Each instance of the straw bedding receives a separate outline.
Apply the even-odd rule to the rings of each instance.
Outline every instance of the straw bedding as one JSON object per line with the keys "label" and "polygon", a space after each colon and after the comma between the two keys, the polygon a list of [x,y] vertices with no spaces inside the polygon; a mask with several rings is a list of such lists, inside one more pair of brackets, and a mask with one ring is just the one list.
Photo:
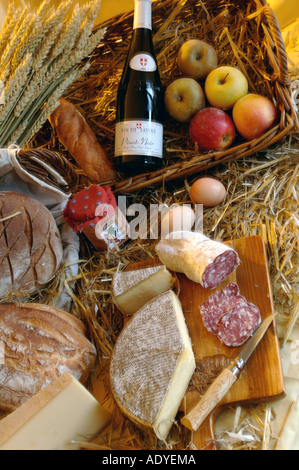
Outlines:
{"label": "straw bedding", "polygon": [[[253,235],[262,235],[266,245],[269,262],[275,308],[278,313],[278,323],[282,342],[287,339],[284,335],[292,321],[299,301],[298,277],[299,255],[298,246],[299,238],[298,215],[298,169],[299,143],[296,137],[292,135],[283,145],[214,169],[205,173],[222,181],[227,188],[227,196],[225,202],[215,208],[205,208],[204,213],[204,229],[206,234],[216,239],[225,240]],[[158,442],[152,433],[142,431],[122,416],[114,406],[109,390],[108,367],[114,344],[123,324],[123,319],[111,300],[111,281],[113,273],[118,269],[123,269],[131,263],[154,257],[154,241],[137,239],[131,241],[117,252],[99,253],[91,253],[89,245],[82,239],[80,271],[77,279],[75,292],[70,291],[73,298],[73,313],[84,320],[98,351],[99,361],[97,373],[102,384],[101,397],[105,406],[113,411],[114,420],[110,430],[106,435],[98,437],[88,448],[129,449],[189,448],[190,436],[186,430],[178,426],[173,426],[172,432],[166,443]],[[271,412],[271,405],[265,404],[242,411],[242,419],[238,414],[238,429],[243,429],[239,436],[220,435],[217,444],[222,448],[260,449],[269,446],[271,441],[275,440],[275,436],[271,436],[271,423],[275,416]],[[189,196],[189,189],[194,179],[190,178],[165,188],[141,190],[130,196],[128,204],[138,202],[146,205],[163,202],[169,205],[175,204],[191,203]],[[63,269],[51,285],[40,294],[40,299],[33,299],[48,303],[54,302],[63,285],[69,286],[74,279],[65,279]],[[200,383],[198,388],[203,391],[217,370],[203,379],[199,374]],[[242,441],[242,433],[251,436],[248,441]],[[264,442],[265,436],[270,436],[270,441]]]}

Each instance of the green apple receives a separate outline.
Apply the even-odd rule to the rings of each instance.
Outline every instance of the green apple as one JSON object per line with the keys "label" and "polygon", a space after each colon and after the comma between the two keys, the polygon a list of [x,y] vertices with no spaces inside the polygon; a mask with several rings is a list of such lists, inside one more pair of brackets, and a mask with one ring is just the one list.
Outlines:
{"label": "green apple", "polygon": [[220,66],[210,72],[205,81],[205,91],[206,97],[211,106],[226,110],[232,109],[235,103],[242,97],[248,93],[248,81],[244,74],[237,68],[229,66]]}
{"label": "green apple", "polygon": [[191,39],[183,43],[178,52],[177,61],[180,71],[185,75],[196,80],[200,80],[205,79],[210,72],[218,66],[218,59],[216,51],[210,44],[198,39]]}
{"label": "green apple", "polygon": [[165,92],[165,106],[168,113],[172,118],[180,122],[188,122],[196,112],[205,107],[205,97],[203,89],[198,82],[190,78],[178,78],[168,85]]}

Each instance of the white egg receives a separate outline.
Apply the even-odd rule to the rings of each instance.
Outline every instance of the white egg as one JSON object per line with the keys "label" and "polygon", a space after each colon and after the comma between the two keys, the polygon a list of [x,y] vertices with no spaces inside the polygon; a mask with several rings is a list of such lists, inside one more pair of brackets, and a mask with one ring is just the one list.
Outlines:
{"label": "white egg", "polygon": [[161,223],[161,231],[162,237],[172,232],[184,230],[190,232],[195,222],[195,214],[191,207],[187,205],[180,206],[176,205],[170,207],[169,211],[163,216]]}

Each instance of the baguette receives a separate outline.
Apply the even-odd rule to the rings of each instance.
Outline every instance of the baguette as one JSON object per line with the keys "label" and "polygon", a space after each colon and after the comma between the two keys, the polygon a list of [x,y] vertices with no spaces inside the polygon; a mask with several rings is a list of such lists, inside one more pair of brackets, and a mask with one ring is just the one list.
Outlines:
{"label": "baguette", "polygon": [[59,140],[64,146],[82,169],[87,177],[94,183],[106,183],[117,179],[117,174],[107,156],[105,151],[98,141],[96,136],[82,115],[72,103],[63,98],[59,99],[59,105],[53,113],[49,117],[50,124],[57,134]]}

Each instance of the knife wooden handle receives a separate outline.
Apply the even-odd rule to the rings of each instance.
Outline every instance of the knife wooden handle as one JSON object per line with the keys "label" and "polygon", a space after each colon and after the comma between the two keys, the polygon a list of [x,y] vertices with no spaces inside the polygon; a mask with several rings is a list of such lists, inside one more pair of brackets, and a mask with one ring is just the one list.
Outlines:
{"label": "knife wooden handle", "polygon": [[190,430],[197,431],[200,426],[206,418],[220,402],[235,382],[239,376],[234,373],[228,368],[225,368],[220,374],[212,384],[199,402],[188,414],[181,419],[181,423]]}

